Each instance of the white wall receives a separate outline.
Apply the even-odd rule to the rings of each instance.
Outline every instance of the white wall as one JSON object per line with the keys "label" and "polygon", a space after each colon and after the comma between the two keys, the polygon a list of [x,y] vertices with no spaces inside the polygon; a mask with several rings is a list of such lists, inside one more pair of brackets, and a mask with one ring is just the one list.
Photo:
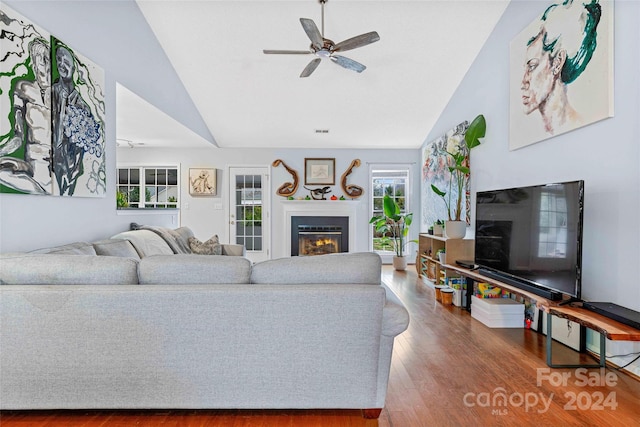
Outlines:
{"label": "white wall", "polygon": [[[508,150],[509,124],[509,41],[540,14],[542,2],[513,0],[425,142],[430,141],[464,119],[483,113],[487,120],[487,134],[482,145],[474,149],[471,155],[472,175],[471,188],[474,206],[476,191],[560,181],[583,179],[585,183],[582,298],[594,301],[609,301],[640,311],[640,287],[637,279],[640,262],[640,223],[638,219],[640,206],[640,100],[640,1],[616,1],[615,6],[615,67],[615,117],[579,129],[515,151]],[[619,353],[640,350],[640,345],[624,344]],[[609,347],[612,353],[619,349],[617,344]]]}

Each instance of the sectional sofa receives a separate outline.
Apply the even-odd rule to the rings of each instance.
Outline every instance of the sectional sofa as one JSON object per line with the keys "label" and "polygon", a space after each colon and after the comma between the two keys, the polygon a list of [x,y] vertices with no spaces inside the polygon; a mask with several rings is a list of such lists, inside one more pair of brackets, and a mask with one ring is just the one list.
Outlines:
{"label": "sectional sofa", "polygon": [[377,417],[385,403],[394,338],[408,327],[409,317],[404,305],[381,281],[381,261],[375,253],[357,253],[285,258],[254,264],[242,256],[242,249],[231,246],[224,250],[241,256],[193,255],[166,248],[151,230],[134,230],[95,243],[79,243],[28,253],[1,254],[0,259],[0,409],[199,409],[212,408],[265,409],[362,408],[366,417]]}

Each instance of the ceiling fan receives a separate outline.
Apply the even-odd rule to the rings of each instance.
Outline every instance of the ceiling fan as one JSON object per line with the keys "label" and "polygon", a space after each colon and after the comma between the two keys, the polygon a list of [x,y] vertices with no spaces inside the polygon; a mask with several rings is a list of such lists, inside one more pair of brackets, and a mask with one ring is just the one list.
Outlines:
{"label": "ceiling fan", "polygon": [[336,44],[331,40],[324,37],[324,6],[327,0],[318,0],[321,4],[322,14],[322,32],[319,31],[314,21],[306,18],[299,18],[305,32],[311,41],[310,50],[263,50],[263,54],[313,54],[318,57],[313,59],[304,69],[300,75],[301,78],[307,77],[313,73],[320,63],[322,58],[328,58],[336,64],[359,73],[365,70],[366,66],[342,55],[335,54],[364,46],[380,40],[378,33],[374,31],[356,36],[343,41]]}

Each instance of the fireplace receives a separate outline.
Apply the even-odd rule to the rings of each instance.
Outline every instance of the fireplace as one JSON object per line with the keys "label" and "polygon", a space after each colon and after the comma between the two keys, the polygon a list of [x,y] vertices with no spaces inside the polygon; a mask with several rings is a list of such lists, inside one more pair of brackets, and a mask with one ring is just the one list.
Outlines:
{"label": "fireplace", "polygon": [[349,252],[349,217],[341,216],[291,216],[291,256],[309,256],[343,252]]}

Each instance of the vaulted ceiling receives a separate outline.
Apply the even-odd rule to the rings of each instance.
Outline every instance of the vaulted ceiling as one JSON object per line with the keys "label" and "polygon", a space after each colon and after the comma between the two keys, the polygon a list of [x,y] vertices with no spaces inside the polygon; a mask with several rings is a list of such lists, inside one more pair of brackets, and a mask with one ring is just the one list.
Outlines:
{"label": "vaulted ceiling", "polygon": [[[313,19],[322,32],[321,4],[318,0],[198,1],[161,1],[137,0],[140,9],[166,53],[219,147],[340,148],[418,148],[423,142],[507,6],[509,0],[418,0],[408,1],[386,0],[368,1],[328,0],[324,7],[324,36],[337,43],[363,33],[377,31],[380,37],[378,42],[343,53],[347,57],[365,65],[367,69],[360,73],[345,69],[324,58],[312,75],[304,79],[298,76],[315,55],[264,55],[263,49],[307,50],[311,44],[300,23],[300,17]],[[156,120],[150,134],[134,136],[139,141],[148,137],[152,146],[153,132],[174,132],[159,125],[180,126],[170,120]],[[118,125],[118,138],[122,140],[134,139],[130,132],[136,132],[132,125]],[[136,114],[153,116],[159,112],[139,107]]]}

